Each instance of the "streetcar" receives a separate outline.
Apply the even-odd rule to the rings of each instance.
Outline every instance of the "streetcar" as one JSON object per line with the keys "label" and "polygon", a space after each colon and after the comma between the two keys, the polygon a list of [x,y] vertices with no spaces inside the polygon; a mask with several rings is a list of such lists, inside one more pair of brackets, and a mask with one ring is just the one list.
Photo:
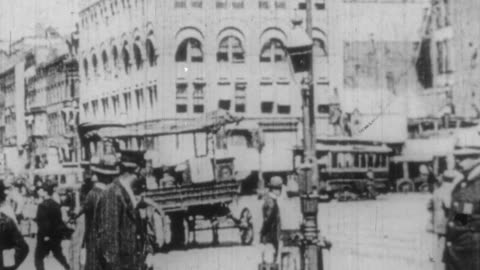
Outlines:
{"label": "streetcar", "polygon": [[[320,190],[321,195],[328,195],[330,199],[334,198],[341,199],[347,193],[356,198],[361,198],[368,184],[368,176],[373,180],[375,189],[381,192],[387,192],[392,189],[389,180],[389,167],[390,157],[392,150],[387,146],[380,142],[347,138],[325,138],[323,139],[317,139],[316,150],[317,166],[320,180],[325,182],[327,185]],[[294,147],[294,160],[295,168],[299,168],[303,160],[303,147]]]}

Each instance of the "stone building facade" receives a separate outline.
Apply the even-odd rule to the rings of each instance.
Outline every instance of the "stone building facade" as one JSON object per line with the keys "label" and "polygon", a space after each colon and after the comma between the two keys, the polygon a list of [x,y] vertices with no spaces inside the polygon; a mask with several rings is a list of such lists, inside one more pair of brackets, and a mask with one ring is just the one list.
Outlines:
{"label": "stone building facade", "polygon": [[62,166],[65,167],[78,165],[79,160],[77,155],[79,147],[77,131],[78,121],[78,109],[79,87],[78,66],[77,61],[68,54],[63,54],[33,67],[31,76],[26,79],[26,123],[28,139],[28,152],[30,168],[58,167]]}
{"label": "stone building facade", "polygon": [[[293,145],[301,142],[296,128],[301,114],[301,97],[297,83],[293,79],[285,50],[285,46],[292,28],[291,20],[295,17],[305,17],[305,0],[177,0],[167,1],[141,0],[81,1],[80,22],[80,46],[79,57],[81,85],[80,108],[80,122],[122,122],[129,128],[152,127],[157,124],[189,122],[207,112],[222,109],[243,117],[244,121],[272,127],[277,125],[280,129],[265,136],[274,142],[266,142],[265,153],[274,153],[278,145]],[[345,83],[345,73],[344,42],[370,42],[372,35],[377,42],[407,41],[409,45],[420,41],[419,30],[421,25],[425,1],[343,1],[313,0],[313,19],[315,106],[318,136],[330,136],[334,134],[329,122],[330,105],[342,102],[342,96],[349,95]],[[127,145],[132,148],[145,148],[147,144],[132,137]],[[376,17],[390,22],[379,28],[371,19]],[[380,91],[388,85],[384,83],[369,87]],[[286,160],[292,155],[286,149],[284,155],[273,155]],[[378,118],[377,114],[363,112],[369,120]],[[284,132],[285,123],[294,128]],[[400,120],[402,126],[406,126],[405,120]],[[406,50],[401,46],[397,51]],[[376,93],[367,96],[380,96]]]}

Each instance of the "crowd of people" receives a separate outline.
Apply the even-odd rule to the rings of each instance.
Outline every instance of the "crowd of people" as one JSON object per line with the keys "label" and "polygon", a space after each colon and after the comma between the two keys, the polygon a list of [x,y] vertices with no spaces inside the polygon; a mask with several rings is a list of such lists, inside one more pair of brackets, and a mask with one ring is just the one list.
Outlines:
{"label": "crowd of people", "polygon": [[[58,182],[49,180],[35,179],[32,190],[27,190],[25,186],[7,181],[0,181],[0,269],[17,269],[24,261],[30,251],[25,239],[30,233],[36,236],[36,244],[34,252],[34,265],[37,270],[45,270],[44,259],[51,253],[64,269],[127,270],[140,269],[144,270],[152,268],[153,264],[152,256],[156,239],[152,223],[153,213],[161,211],[154,203],[143,197],[147,180],[141,172],[144,162],[133,153],[123,152],[120,159],[117,155],[108,155],[101,158],[92,158],[88,174],[80,191],[81,208],[75,213],[75,201],[66,194],[58,195]],[[75,254],[78,260],[67,259],[62,248],[62,241],[74,237],[81,237],[80,241],[71,240],[70,254]],[[26,220],[25,213],[35,211],[32,220],[36,226],[36,230],[29,230],[26,234],[20,224]],[[76,226],[76,228],[85,227],[80,235],[74,233],[75,227],[69,225],[83,222],[84,226]],[[35,208],[25,212],[27,203],[30,199],[34,200]],[[80,242],[77,248],[72,242]]]}

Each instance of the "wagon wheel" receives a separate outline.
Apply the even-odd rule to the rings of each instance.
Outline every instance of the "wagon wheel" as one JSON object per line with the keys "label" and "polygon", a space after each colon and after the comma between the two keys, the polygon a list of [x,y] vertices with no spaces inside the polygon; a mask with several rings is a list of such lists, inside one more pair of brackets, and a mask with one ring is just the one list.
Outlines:
{"label": "wagon wheel", "polygon": [[414,191],[414,184],[409,181],[403,181],[399,183],[397,187],[397,191],[400,192],[405,193]]}
{"label": "wagon wheel", "polygon": [[238,224],[240,235],[241,243],[244,245],[251,245],[254,239],[254,233],[252,219],[252,215],[249,209],[248,208],[244,208],[241,213],[239,221],[239,226]]}
{"label": "wagon wheel", "polygon": [[420,192],[425,192],[425,193],[429,192],[429,185],[427,183],[423,183],[416,189]]}

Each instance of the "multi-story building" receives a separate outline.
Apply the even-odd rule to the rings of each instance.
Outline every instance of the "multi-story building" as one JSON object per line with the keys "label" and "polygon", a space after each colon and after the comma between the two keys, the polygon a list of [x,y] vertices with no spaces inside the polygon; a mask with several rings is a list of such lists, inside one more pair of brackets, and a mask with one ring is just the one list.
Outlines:
{"label": "multi-story building", "polygon": [[[120,120],[132,129],[139,126],[190,121],[207,112],[222,109],[245,117],[246,121],[253,121],[264,123],[279,122],[279,133],[287,127],[290,131],[282,135],[275,134],[275,138],[285,145],[296,144],[296,133],[291,131],[301,114],[300,92],[292,79],[285,47],[292,26],[289,18],[294,18],[294,9],[304,6],[301,1],[270,0],[252,1],[237,0],[233,1],[178,0],[174,1],[86,1],[81,11],[80,51],[81,77],[81,122]],[[316,66],[315,82],[328,90],[326,21],[325,2],[316,0],[314,7],[314,54]],[[128,145],[139,147],[136,139],[132,138]]]}
{"label": "multi-story building", "polygon": [[8,44],[8,54],[5,54],[0,60],[0,93],[1,98],[0,107],[0,136],[2,139],[0,146],[5,157],[5,164],[8,171],[16,174],[22,172],[28,162],[26,152],[24,148],[27,144],[27,135],[25,121],[25,88],[26,78],[31,77],[31,67],[38,59],[32,59],[27,56],[32,55],[40,55],[44,58],[58,53],[61,46],[66,47],[65,40],[49,28],[41,35],[25,37]]}
{"label": "multi-story building", "polygon": [[3,153],[5,154],[6,158],[5,164],[12,172],[17,173],[24,169],[22,166],[24,163],[22,155],[22,147],[26,138],[25,134],[24,115],[24,68],[25,62],[23,61],[0,73],[0,90],[4,98],[3,113],[4,129],[2,146],[3,144]]}
{"label": "multi-story building", "polygon": [[[298,144],[300,138],[296,132],[298,120],[301,115],[301,97],[297,83],[293,80],[285,47],[292,28],[291,19],[298,16],[304,18],[306,3],[301,0],[290,1],[284,0],[180,0],[164,1],[142,0],[98,0],[82,2],[80,14],[80,51],[79,55],[81,84],[81,122],[99,122],[118,121],[124,123],[137,134],[140,126],[149,128],[167,123],[178,123],[192,120],[206,112],[223,109],[244,117],[244,122],[250,122],[269,127],[265,135],[266,145],[263,153],[284,153],[265,160],[264,166],[273,162],[286,168],[291,167],[290,148],[277,146]],[[319,134],[332,135],[328,114],[334,93],[343,96],[344,84],[344,41],[370,41],[371,35],[361,35],[371,30],[377,41],[388,41],[407,38],[396,34],[406,26],[416,29],[420,27],[424,7],[416,1],[338,1],[313,0],[313,22],[315,105]],[[372,9],[380,18],[394,20],[382,30],[382,34],[375,36],[378,26],[367,23],[374,15],[369,15]],[[128,138],[126,145],[132,148],[143,148],[142,138]],[[407,19],[414,16],[416,25]],[[375,119],[376,115],[368,115],[369,119]],[[376,85],[369,88],[380,88]]]}
{"label": "multi-story building", "polygon": [[63,166],[66,167],[78,164],[77,150],[79,145],[76,127],[78,126],[78,102],[79,90],[78,65],[75,59],[68,54],[64,54],[49,59],[42,63],[36,65],[31,77],[27,78],[26,91],[26,103],[27,127],[29,139],[29,160],[32,168],[55,167]]}

